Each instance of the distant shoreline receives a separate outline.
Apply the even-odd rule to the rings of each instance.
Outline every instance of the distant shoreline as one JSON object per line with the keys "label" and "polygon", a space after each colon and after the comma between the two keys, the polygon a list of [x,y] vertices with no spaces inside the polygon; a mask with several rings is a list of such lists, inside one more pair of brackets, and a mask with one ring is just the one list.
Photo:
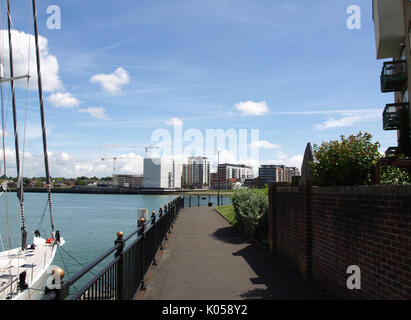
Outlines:
{"label": "distant shoreline", "polygon": [[[65,187],[63,188],[51,188],[51,193],[61,193],[84,194],[131,194],[154,195],[197,195],[201,196],[210,195],[217,195],[219,191],[215,190],[186,190],[188,189],[180,190],[146,190],[139,188],[96,187]],[[30,188],[25,188],[23,192],[32,193],[43,193],[47,192],[47,188],[39,187],[34,187]],[[220,196],[231,196],[233,190],[220,190]],[[16,189],[10,189],[11,192],[16,192]]]}

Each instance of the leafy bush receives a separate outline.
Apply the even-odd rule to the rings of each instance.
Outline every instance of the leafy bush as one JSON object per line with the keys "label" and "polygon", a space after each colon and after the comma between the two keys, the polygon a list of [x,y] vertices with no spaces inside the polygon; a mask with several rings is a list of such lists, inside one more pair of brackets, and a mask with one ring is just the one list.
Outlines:
{"label": "leafy bush", "polygon": [[380,157],[379,148],[380,144],[371,142],[372,134],[359,132],[357,135],[351,135],[346,139],[342,134],[341,141],[322,142],[321,146],[314,144],[314,160],[311,166],[314,179],[319,185],[361,185],[370,184],[372,179],[372,171],[376,163]]}
{"label": "leafy bush", "polygon": [[244,189],[235,191],[232,197],[232,201],[236,216],[237,225],[246,237],[253,238],[265,245],[267,245],[268,229],[268,196],[266,190],[252,189]]}
{"label": "leafy bush", "polygon": [[[411,184],[411,177],[406,170],[393,166],[383,166],[381,167],[380,178],[380,183],[383,184]],[[400,160],[406,158],[402,155],[399,156]]]}

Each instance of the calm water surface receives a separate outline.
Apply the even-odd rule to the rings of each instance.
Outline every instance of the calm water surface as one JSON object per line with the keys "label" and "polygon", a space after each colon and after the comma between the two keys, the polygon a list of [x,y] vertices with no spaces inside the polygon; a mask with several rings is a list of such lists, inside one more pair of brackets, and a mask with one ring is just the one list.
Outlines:
{"label": "calm water surface", "polygon": [[[59,230],[66,242],[62,249],[58,250],[53,264],[63,267],[69,277],[113,246],[117,231],[122,230],[126,236],[137,227],[137,208],[147,208],[150,212],[156,210],[176,197],[176,195],[133,195],[67,194],[52,194],[55,230]],[[3,251],[3,247],[7,249],[9,234],[12,248],[20,246],[20,221],[18,200],[15,193],[4,193],[0,198],[0,233],[1,237],[0,250]],[[46,193],[25,193],[24,197],[26,226],[28,233],[28,244],[32,243],[34,229],[39,229],[43,237],[50,236],[50,221]],[[200,205],[207,205],[209,197],[200,196],[199,200],[197,196],[192,196],[192,206]],[[76,285],[78,289],[92,275],[87,275]],[[232,203],[228,198],[224,198],[224,204]],[[8,229],[6,222],[6,201],[8,218]],[[211,202],[217,202],[215,197],[211,197]],[[189,205],[188,198],[184,204]]]}

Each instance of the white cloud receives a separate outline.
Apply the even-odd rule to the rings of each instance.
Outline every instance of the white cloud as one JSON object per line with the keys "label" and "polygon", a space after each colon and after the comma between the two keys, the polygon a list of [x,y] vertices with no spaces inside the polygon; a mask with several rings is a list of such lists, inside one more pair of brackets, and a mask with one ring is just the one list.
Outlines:
{"label": "white cloud", "polygon": [[[24,140],[22,139],[30,140],[34,140],[42,138],[42,128],[40,124],[31,122],[26,123],[28,124],[21,124],[19,127],[19,140],[20,138],[22,142]],[[46,135],[47,135],[52,132],[52,125],[48,125],[46,128]]]}
{"label": "white cloud", "polygon": [[283,152],[278,152],[273,159],[269,160],[262,161],[261,164],[267,164],[284,165],[288,167],[295,167],[301,170],[301,167],[303,159],[303,155],[301,154],[290,156],[289,156]]}
{"label": "white cloud", "polygon": [[235,108],[240,111],[241,111],[243,115],[248,116],[258,116],[263,115],[269,112],[268,106],[267,105],[265,101],[259,102],[254,102],[250,100],[251,101],[241,102],[235,104]]}
{"label": "white cloud", "polygon": [[351,126],[357,123],[362,121],[362,117],[360,116],[347,116],[349,117],[344,117],[340,119],[335,119],[331,118],[326,121],[323,123],[317,125],[314,127],[318,130],[323,130],[333,128]]}
{"label": "white cloud", "polygon": [[338,119],[331,118],[324,122],[320,124],[315,125],[315,129],[320,130],[330,129],[334,128],[352,126],[358,123],[377,119],[381,117],[381,112],[375,112],[375,110],[367,111],[363,111],[362,113],[352,112],[347,112],[342,118]]}
{"label": "white cloud", "polygon": [[[11,34],[12,38],[14,75],[17,76],[25,75],[29,72],[31,77],[29,83],[29,89],[37,89],[37,70],[35,46],[35,40],[33,35],[16,30],[12,30]],[[63,88],[63,84],[59,77],[59,65],[56,57],[48,53],[48,39],[42,36],[39,36],[39,43],[40,61],[42,73],[42,85],[44,91],[55,91]],[[5,78],[10,76],[9,67],[9,61],[8,30],[0,30],[0,41],[3,45],[3,49],[0,53]],[[27,84],[27,79],[16,81],[16,85],[21,87],[26,88]]]}
{"label": "white cloud", "polygon": [[182,126],[183,123],[181,119],[174,117],[166,121],[166,125],[171,126]]}
{"label": "white cloud", "polygon": [[81,102],[77,99],[71,94],[67,92],[68,93],[55,93],[50,95],[47,99],[52,105],[56,107],[69,108],[78,107]]}
{"label": "white cloud", "polygon": [[103,120],[110,120],[110,118],[106,115],[105,111],[107,110],[103,107],[89,107],[87,108],[79,109],[78,112],[91,114],[92,117]]}
{"label": "white cloud", "polygon": [[[65,152],[54,152],[48,151],[50,171],[52,177],[63,177],[70,178],[82,176],[96,176],[100,177],[111,176],[113,171],[113,161],[102,161],[100,157],[91,160],[79,159]],[[120,154],[117,156],[116,169],[116,173],[125,174],[142,174],[143,170],[143,157],[132,153]],[[25,156],[26,160],[30,159],[24,163],[23,173],[25,177],[36,177],[45,176],[44,165],[44,160],[42,154],[33,154],[26,151]],[[6,148],[7,176],[16,176],[15,155],[14,149]],[[0,153],[3,154],[2,149],[0,149]]]}
{"label": "white cloud", "polygon": [[116,94],[120,92],[123,86],[129,83],[130,79],[127,71],[120,67],[110,74],[97,74],[93,76],[90,80],[90,82],[95,83],[99,83],[104,90],[112,94]]}
{"label": "white cloud", "polygon": [[268,149],[273,149],[278,148],[281,146],[279,145],[273,144],[267,141],[263,140],[259,141],[256,141],[250,144],[249,147],[253,148]]}

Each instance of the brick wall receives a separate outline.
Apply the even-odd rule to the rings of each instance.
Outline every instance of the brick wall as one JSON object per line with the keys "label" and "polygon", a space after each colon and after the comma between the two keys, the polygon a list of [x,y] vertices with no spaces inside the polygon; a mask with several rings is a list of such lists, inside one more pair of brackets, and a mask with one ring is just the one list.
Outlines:
{"label": "brick wall", "polygon": [[[411,299],[411,186],[366,186],[344,187],[312,187],[308,186],[292,187],[281,187],[270,184],[270,205],[269,226],[270,250],[294,264],[308,281],[312,281],[337,297],[348,299]],[[346,285],[347,278],[351,275],[346,273],[349,265],[358,265],[361,270],[361,290],[349,290]]]}

